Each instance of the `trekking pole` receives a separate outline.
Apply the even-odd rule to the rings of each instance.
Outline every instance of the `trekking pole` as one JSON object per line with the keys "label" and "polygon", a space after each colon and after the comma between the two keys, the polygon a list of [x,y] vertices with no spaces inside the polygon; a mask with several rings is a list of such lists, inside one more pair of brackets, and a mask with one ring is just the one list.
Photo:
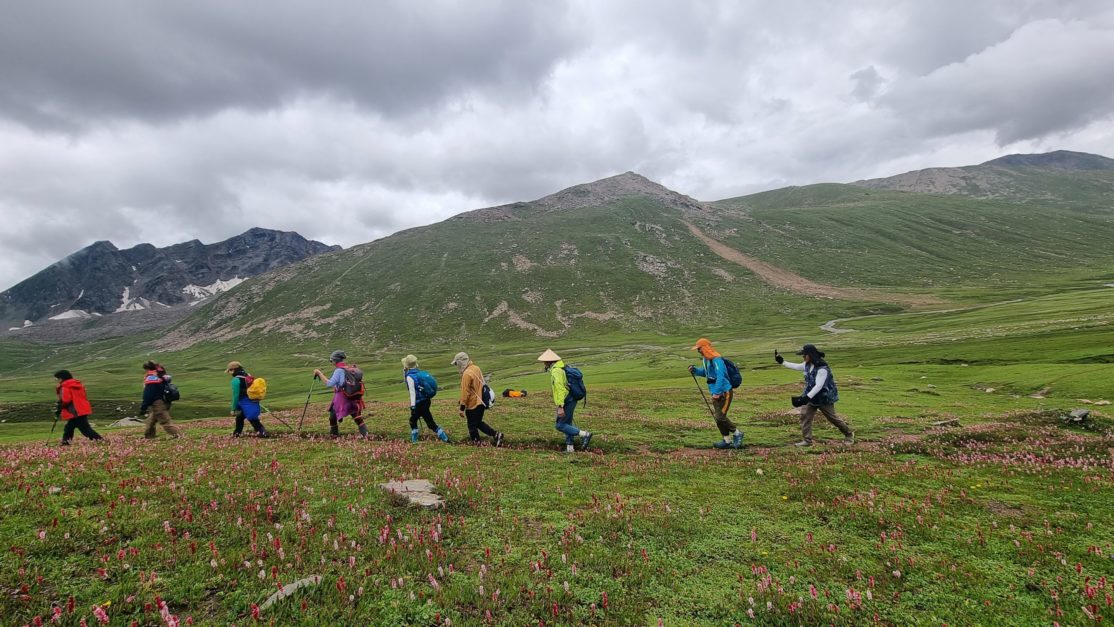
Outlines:
{"label": "trekking pole", "polygon": [[52,437],[59,419],[59,414],[55,414],[54,419],[50,433],[51,433],[51,436],[45,444],[45,445],[49,446],[49,442],[54,438]]}
{"label": "trekking pole", "polygon": [[274,418],[289,429],[294,430],[292,426],[276,414],[272,413],[269,409],[261,405],[261,406],[268,415],[268,417]]}
{"label": "trekking pole", "polygon": [[314,375],[308,392],[307,397],[303,411],[298,423],[298,427],[296,431],[297,435],[300,436],[304,419],[306,414],[317,379],[317,375]]}
{"label": "trekking pole", "polygon": [[700,385],[696,377],[695,373],[690,373],[704,401],[713,420],[715,420],[715,414],[705,394],[703,389]]}

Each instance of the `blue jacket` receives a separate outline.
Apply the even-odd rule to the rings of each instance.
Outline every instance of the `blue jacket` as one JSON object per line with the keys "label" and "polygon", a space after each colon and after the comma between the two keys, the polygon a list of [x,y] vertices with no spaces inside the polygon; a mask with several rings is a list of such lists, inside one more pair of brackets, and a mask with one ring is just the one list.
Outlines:
{"label": "blue jacket", "polygon": [[410,396],[411,403],[409,407],[413,408],[419,403],[423,402],[432,398],[420,385],[416,375],[420,369],[406,369],[404,376],[404,382],[406,383]]}
{"label": "blue jacket", "polygon": [[703,368],[695,368],[694,374],[706,378],[709,391],[714,395],[723,394],[731,391],[731,384],[722,357],[716,357],[711,360],[703,359]]}

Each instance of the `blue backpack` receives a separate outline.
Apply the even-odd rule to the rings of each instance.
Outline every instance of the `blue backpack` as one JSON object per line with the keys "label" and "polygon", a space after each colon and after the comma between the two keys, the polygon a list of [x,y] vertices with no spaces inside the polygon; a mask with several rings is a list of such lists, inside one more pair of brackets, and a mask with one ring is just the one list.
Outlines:
{"label": "blue backpack", "polygon": [[728,378],[732,389],[735,389],[741,386],[742,382],[742,376],[740,371],[734,362],[724,357],[723,360]]}
{"label": "blue backpack", "polygon": [[568,395],[576,401],[585,400],[586,405],[586,389],[583,378],[583,373],[578,368],[566,366],[564,368],[566,375],[568,390]]}
{"label": "blue backpack", "polygon": [[410,374],[415,379],[415,388],[424,399],[430,399],[434,397],[438,390],[438,385],[436,379],[428,372],[423,370],[419,370]]}

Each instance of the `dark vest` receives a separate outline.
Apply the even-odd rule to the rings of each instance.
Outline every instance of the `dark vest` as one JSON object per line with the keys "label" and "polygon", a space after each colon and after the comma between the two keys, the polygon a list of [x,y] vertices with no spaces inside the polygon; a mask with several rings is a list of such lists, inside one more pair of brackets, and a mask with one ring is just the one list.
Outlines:
{"label": "dark vest", "polygon": [[827,369],[828,375],[824,385],[820,392],[810,401],[811,404],[820,406],[824,405],[833,404],[839,400],[837,387],[834,375],[827,364],[818,367],[812,364],[806,364],[804,375],[805,379],[805,384],[804,393],[807,394],[815,386],[817,377],[818,371],[822,369]]}

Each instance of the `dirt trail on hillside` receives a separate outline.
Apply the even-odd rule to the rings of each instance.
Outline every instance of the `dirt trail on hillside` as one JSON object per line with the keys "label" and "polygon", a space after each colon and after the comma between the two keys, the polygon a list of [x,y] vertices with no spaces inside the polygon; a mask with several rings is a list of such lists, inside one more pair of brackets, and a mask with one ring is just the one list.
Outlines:
{"label": "dirt trail on hillside", "polygon": [[728,246],[706,234],[688,221],[684,222],[692,234],[702,241],[713,252],[721,258],[743,266],[772,286],[808,296],[847,300],[884,302],[916,307],[943,304],[944,300],[928,295],[902,294],[872,289],[839,287],[817,283],[792,272],[757,259]]}

